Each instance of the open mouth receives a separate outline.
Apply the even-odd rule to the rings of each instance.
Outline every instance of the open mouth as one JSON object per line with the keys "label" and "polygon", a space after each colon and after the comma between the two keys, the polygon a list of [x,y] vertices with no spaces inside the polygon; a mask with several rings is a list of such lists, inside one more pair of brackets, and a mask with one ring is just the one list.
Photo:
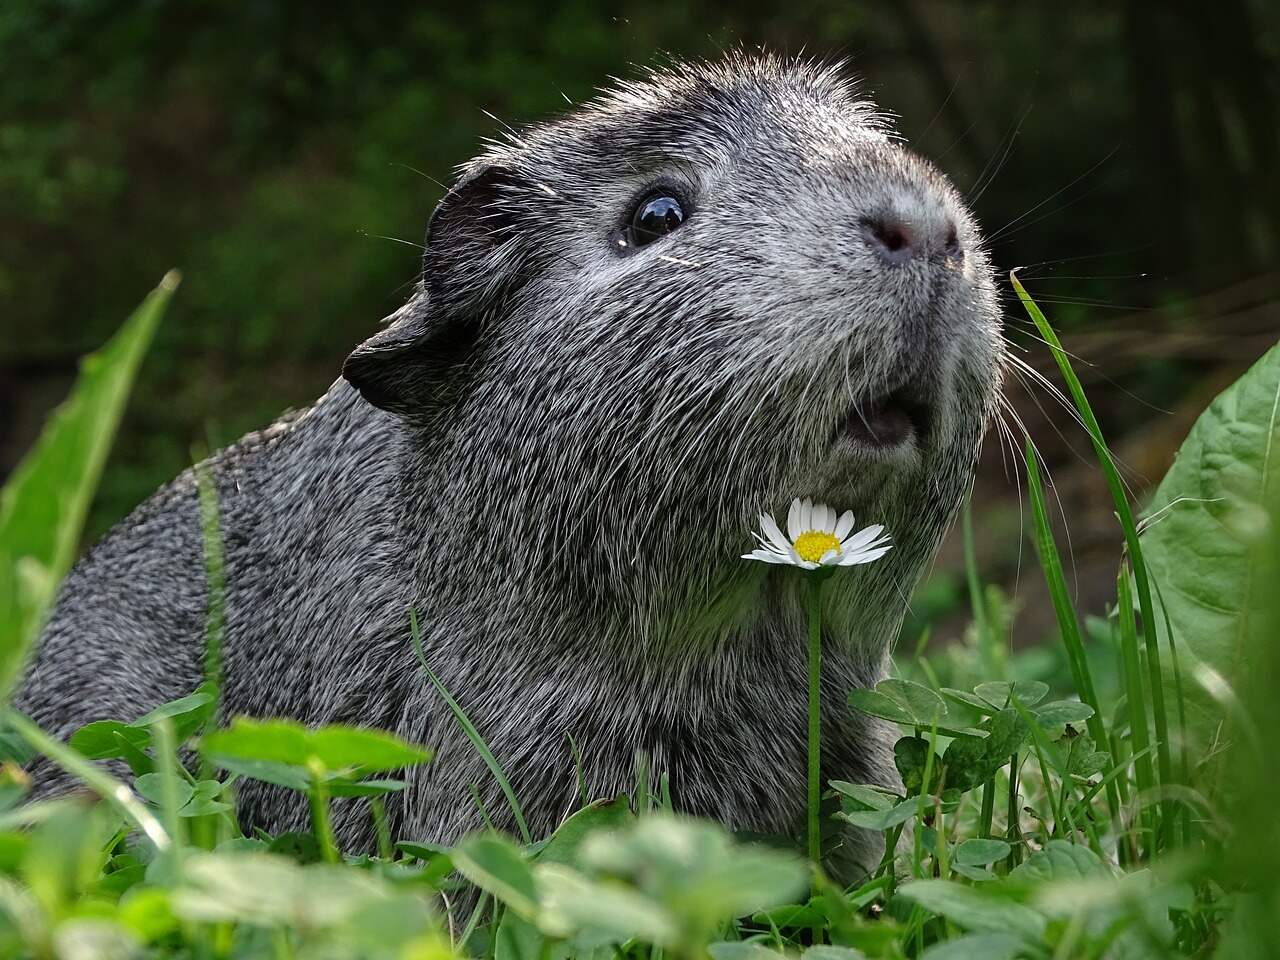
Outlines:
{"label": "open mouth", "polygon": [[921,443],[928,437],[932,420],[932,409],[928,402],[907,389],[899,389],[887,394],[862,401],[851,409],[838,428],[841,435],[847,435],[868,446],[880,448],[891,448],[905,443],[914,436]]}

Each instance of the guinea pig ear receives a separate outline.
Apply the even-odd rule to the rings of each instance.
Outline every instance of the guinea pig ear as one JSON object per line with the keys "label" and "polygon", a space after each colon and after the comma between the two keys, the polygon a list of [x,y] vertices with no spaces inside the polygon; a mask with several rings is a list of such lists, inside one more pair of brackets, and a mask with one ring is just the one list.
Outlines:
{"label": "guinea pig ear", "polygon": [[425,292],[419,292],[411,301],[387,319],[387,326],[355,349],[345,360],[342,371],[344,378],[354,386],[370,404],[390,412],[409,415],[422,406],[424,385],[421,376],[429,365],[437,325]]}
{"label": "guinea pig ear", "polygon": [[355,349],[343,365],[343,375],[373,406],[412,418],[447,400],[457,386],[457,370],[468,359],[480,333],[480,320],[490,302],[503,287],[502,276],[511,273],[512,258],[502,256],[501,248],[516,235],[508,201],[518,181],[511,171],[499,166],[487,166],[464,176],[437,205],[429,224],[422,286],[412,300],[389,318],[387,327]]}

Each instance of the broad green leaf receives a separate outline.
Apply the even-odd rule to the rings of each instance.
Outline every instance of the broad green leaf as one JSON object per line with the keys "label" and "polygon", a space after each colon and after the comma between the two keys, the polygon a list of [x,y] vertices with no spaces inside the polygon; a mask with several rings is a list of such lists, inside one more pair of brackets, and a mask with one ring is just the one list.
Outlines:
{"label": "broad green leaf", "polygon": [[208,733],[200,741],[200,751],[212,759],[228,758],[272,763],[305,768],[310,756],[308,730],[300,724],[285,720],[258,721],[243,717],[236,717],[229,728]]}
{"label": "broad green leaf", "polygon": [[1010,873],[1010,880],[1032,883],[1041,883],[1052,880],[1086,880],[1112,876],[1112,869],[1086,846],[1071,843],[1065,840],[1057,839],[1049,841],[1043,849],[1033,854]]}
{"label": "broad green leaf", "polygon": [[313,832],[286,832],[270,838],[262,832],[263,839],[270,839],[265,848],[265,852],[282,855],[300,864],[314,864],[320,862],[321,856],[319,843]]}
{"label": "broad green leaf", "polygon": [[823,924],[828,918],[821,898],[815,898],[803,904],[789,904],[754,913],[752,919],[754,923],[766,928],[772,924],[780,929],[812,927]]}
{"label": "broad green leaf", "polygon": [[87,810],[66,806],[59,809],[33,832],[21,866],[21,873],[31,892],[45,909],[55,915],[73,903],[99,874],[107,859],[103,844],[119,827],[120,819],[110,816],[106,807],[97,807]]}
{"label": "broad green leaf", "polygon": [[834,816],[861,828],[879,831],[888,830],[913,818],[920,809],[922,798],[914,795],[888,809],[842,812]]}
{"label": "broad green leaf", "polygon": [[11,728],[2,715],[0,715],[0,763],[9,762],[23,767],[35,757],[35,751],[29,743],[16,731]]}
{"label": "broad green leaf", "polygon": [[135,777],[144,775],[154,771],[156,763],[152,757],[127,737],[119,732],[113,734],[119,753],[131,770]]}
{"label": "broad green leaf", "polygon": [[495,835],[475,835],[454,848],[451,855],[456,868],[469,880],[530,921],[536,918],[538,899],[537,889],[531,866],[519,849],[508,841]]}
{"label": "broad green leaf", "polygon": [[[139,777],[135,780],[134,789],[141,796],[153,804],[160,805],[163,801],[164,784],[162,774],[156,773],[149,773]],[[190,783],[183,779],[175,778],[173,786],[176,794],[176,801],[179,809],[193,798],[195,792]]]}
{"label": "broad green leaf", "polygon": [[171,902],[175,915],[192,922],[242,922],[257,925],[285,925],[312,930],[341,924],[369,910],[372,904],[391,895],[383,880],[370,872],[319,864],[302,866],[278,855],[251,853],[188,853],[183,866],[182,885],[172,893]]}
{"label": "broad green leaf", "polygon": [[998,709],[982,698],[972,693],[954,688],[944,687],[940,691],[943,696],[956,702],[969,707],[984,714],[992,714]]}
{"label": "broad green leaf", "polygon": [[535,866],[536,885],[542,900],[537,924],[548,936],[565,937],[587,931],[597,934],[592,940],[603,944],[635,939],[661,945],[675,945],[679,930],[676,919],[661,905],[633,890],[590,880],[562,863],[548,863]]}
{"label": "broad green leaf", "polygon": [[326,778],[330,795],[336,797],[363,797],[382,796],[404,790],[407,786],[407,781],[392,779],[373,779],[352,781],[341,778]]}
{"label": "broad green leaf", "polygon": [[[1147,509],[1141,543],[1156,590],[1156,600],[1170,620],[1182,668],[1193,751],[1202,753],[1222,717],[1222,708],[1204,688],[1220,685],[1214,674],[1233,687],[1242,679],[1251,647],[1271,641],[1258,610],[1276,585],[1264,581],[1259,564],[1260,544],[1278,533],[1269,530],[1268,512],[1280,501],[1280,346],[1275,346],[1215,400],[1195,424]],[[1159,633],[1164,640],[1164,618],[1157,614]]]}
{"label": "broad green leaf", "polygon": [[930,761],[930,746],[928,741],[920,737],[900,737],[894,746],[894,762],[902,780],[905,793],[910,797],[926,791],[924,781],[925,769],[931,766],[930,774],[935,783],[941,771],[941,759],[935,755]]}
{"label": "broad green leaf", "polygon": [[899,889],[898,895],[950,920],[964,929],[979,931],[1009,931],[1033,940],[1041,938],[1046,928],[1046,918],[1035,910],[994,893],[987,893],[984,888],[976,888],[945,880],[928,879],[914,881]]}
{"label": "broad green leaf", "polygon": [[972,866],[984,866],[1006,858],[1011,850],[1011,846],[1005,841],[994,839],[979,839],[965,840],[957,847],[954,854],[956,864]]}
{"label": "broad green leaf", "polygon": [[923,960],[1016,960],[1027,955],[1027,940],[1013,934],[992,932],[986,933],[970,934],[960,938],[937,943],[925,950],[921,956]]}
{"label": "broad green leaf", "polygon": [[54,412],[35,447],[16,468],[0,494],[0,704],[6,701],[46,618],[60,582],[76,556],[82,525],[139,367],[179,277],[170,272],[108,344],[82,362],[80,374],[68,400]]}
{"label": "broad green leaf", "polygon": [[947,707],[942,697],[929,688],[915,682],[894,678],[880,681],[874,689],[853,689],[848,696],[848,703],[861,712],[898,723],[928,728],[945,720],[947,716]]}
{"label": "broad green leaf", "polygon": [[169,891],[155,887],[134,886],[122,896],[118,906],[117,918],[121,925],[128,929],[144,943],[150,943],[178,929],[178,920],[171,908]]}
{"label": "broad green leaf", "polygon": [[866,956],[862,951],[848,947],[832,945],[820,945],[808,947],[801,955],[802,960],[866,960]]}
{"label": "broad green leaf", "polygon": [[209,733],[201,739],[200,751],[220,765],[225,760],[262,762],[285,765],[310,770],[316,767],[326,771],[357,770],[365,773],[392,770],[425,762],[431,758],[428,751],[411,746],[392,734],[381,731],[338,726],[332,726],[311,730],[293,721],[279,720],[259,721],[237,716],[230,728]]}
{"label": "broad green leaf", "polygon": [[633,827],[618,831],[598,831],[587,837],[580,849],[581,862],[588,868],[632,878],[641,891],[679,913],[687,926],[700,927],[793,901],[805,885],[809,872],[804,862],[788,852],[757,846],[735,844],[721,825],[657,814],[639,819]]}
{"label": "broad green leaf", "polygon": [[174,734],[179,744],[195,733],[210,716],[215,708],[215,700],[211,693],[201,690],[184,697],[161,705],[133,722],[131,726],[144,729],[161,720],[167,718],[173,721]]}
{"label": "broad green leaf", "polygon": [[218,766],[231,773],[294,790],[306,792],[312,787],[312,779],[304,768],[272,761],[245,759],[213,753],[209,753],[205,755]]}
{"label": "broad green leaf", "polygon": [[101,759],[118,758],[123,756],[121,739],[133,745],[138,749],[144,749],[150,745],[150,732],[116,720],[102,720],[87,724],[71,735],[68,742],[71,747],[90,759]]}
{"label": "broad green leaf", "polygon": [[626,796],[621,796],[613,800],[602,800],[596,801],[577,811],[562,822],[550,839],[539,851],[534,858],[538,863],[576,864],[578,851],[587,834],[599,830],[614,830],[624,828],[635,821]]}
{"label": "broad green leaf", "polygon": [[1048,693],[1050,687],[1041,681],[1020,680],[1012,682],[1004,681],[984,682],[974,688],[975,695],[998,709],[1002,709],[1012,706],[1013,696],[1025,707],[1029,707],[1040,702]]}
{"label": "broad green leaf", "polygon": [[1110,753],[1096,751],[1093,739],[1086,734],[1081,734],[1070,740],[1066,762],[1067,774],[1087,778],[1108,768],[1111,760]]}
{"label": "broad green leaf", "polygon": [[952,872],[959,875],[976,882],[988,882],[996,880],[996,876],[989,867],[976,867],[961,863],[952,863],[951,868]]}
{"label": "broad green leaf", "polygon": [[384,731],[338,726],[327,726],[311,732],[309,746],[312,753],[327,769],[357,768],[366,772],[386,772],[425,763],[431,759],[430,751],[409,744],[397,736]]}
{"label": "broad green leaf", "polygon": [[758,943],[739,941],[716,942],[708,945],[707,950],[713,960],[778,960],[786,955]]}
{"label": "broad green leaf", "polygon": [[987,734],[986,740],[973,737],[960,737],[952,741],[943,757],[946,785],[962,790],[968,790],[990,779],[995,773],[1025,741],[1029,733],[1028,726],[1015,709],[1009,708],[1000,711],[983,721],[982,726]]}
{"label": "broad green leaf", "polygon": [[[634,820],[626,796],[610,801],[597,801],[576,812],[564,821],[549,840],[538,851],[533,858],[538,864],[571,864],[575,862],[579,846],[591,831],[621,828]],[[505,911],[497,929],[495,960],[521,960],[525,957],[538,958],[542,951],[544,937],[531,922],[520,917],[513,911]],[[571,907],[544,906],[538,922],[546,933],[557,928],[557,924],[566,927],[564,935],[581,927]]]}
{"label": "broad green leaf", "polygon": [[71,919],[59,925],[52,935],[54,953],[57,957],[78,960],[92,958],[96,960],[127,960],[138,955],[139,943],[129,930],[107,919],[90,917]]}
{"label": "broad green leaf", "polygon": [[1094,715],[1093,708],[1087,704],[1080,701],[1062,700],[1040,705],[1030,711],[1039,723],[1044,726],[1052,726],[1071,723],[1077,724],[1087,720]]}
{"label": "broad green leaf", "polygon": [[901,796],[887,792],[884,788],[865,785],[853,784],[845,781],[833,780],[828,784],[843,796],[858,804],[863,808],[875,810],[887,810],[903,799]]}
{"label": "broad green leaf", "polygon": [[232,804],[217,798],[197,795],[185,804],[178,813],[181,817],[190,818],[230,812],[234,809]]}

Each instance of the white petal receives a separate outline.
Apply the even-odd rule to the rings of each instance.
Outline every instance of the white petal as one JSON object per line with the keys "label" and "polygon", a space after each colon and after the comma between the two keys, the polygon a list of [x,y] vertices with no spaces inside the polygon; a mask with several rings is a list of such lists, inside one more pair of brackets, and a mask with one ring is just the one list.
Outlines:
{"label": "white petal", "polygon": [[763,562],[773,564],[790,564],[789,560],[779,554],[764,550],[756,550],[749,554],[743,555],[743,559],[757,560]]}
{"label": "white petal", "polygon": [[822,530],[827,533],[834,533],[837,520],[837,512],[830,506],[825,504]]}
{"label": "white petal", "polygon": [[787,532],[792,542],[804,531],[800,526],[801,500],[797,498],[793,500],[789,509],[787,523]]}
{"label": "white petal", "polygon": [[878,559],[888,552],[892,547],[891,543],[883,546],[848,554],[840,561],[840,566],[847,566],[863,564],[872,562]]}
{"label": "white petal", "polygon": [[847,509],[840,517],[834,529],[833,534],[837,540],[843,541],[853,527],[855,520],[853,511]]}
{"label": "white petal", "polygon": [[836,565],[840,559],[840,554],[837,549],[833,548],[825,552],[819,560],[820,566],[827,566]]}
{"label": "white petal", "polygon": [[813,529],[812,524],[813,505],[811,499],[807,498],[801,502],[800,523],[801,533],[808,531]]}
{"label": "white petal", "polygon": [[872,525],[863,529],[842,542],[841,547],[842,552],[859,549],[869,544],[877,538],[884,530],[883,525]]}
{"label": "white petal", "polygon": [[762,514],[759,519],[763,531],[773,546],[784,553],[791,544],[781,531],[771,515]]}

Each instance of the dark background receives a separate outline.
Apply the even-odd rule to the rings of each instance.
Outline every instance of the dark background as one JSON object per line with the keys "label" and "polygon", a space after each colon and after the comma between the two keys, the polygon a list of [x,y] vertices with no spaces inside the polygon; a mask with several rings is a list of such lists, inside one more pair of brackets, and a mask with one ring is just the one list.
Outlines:
{"label": "dark background", "polygon": [[[504,123],[532,122],[589,95],[595,86],[668,54],[703,57],[737,44],[849,57],[880,105],[900,117],[900,130],[968,193],[1001,267],[1027,266],[1028,285],[1084,360],[1085,381],[1137,494],[1159,478],[1198,409],[1274,341],[1280,326],[1280,4],[1263,0],[1080,2],[878,0],[701,6],[658,0],[637,4],[375,3],[346,6],[257,2],[7,2],[0,6],[0,476],[15,463],[72,380],[78,357],[101,343],[170,266],[182,268],[185,279],[143,374],[89,525],[94,538],[190,461],[192,445],[221,445],[324,392],[349,349],[401,302],[418,268],[415,246],[451,169]],[[1013,385],[1009,392],[1052,467],[1087,606],[1113,582],[1116,534],[1096,476],[1071,451],[1087,447],[1062,409]],[[1024,537],[1016,484],[994,445],[976,491],[982,567],[1013,587]],[[922,619],[954,609],[962,596],[952,544],[914,607]],[[1037,368],[1052,367],[1014,304],[1007,311],[1009,332]],[[1047,623],[1040,595],[1023,583],[1024,632]]]}

